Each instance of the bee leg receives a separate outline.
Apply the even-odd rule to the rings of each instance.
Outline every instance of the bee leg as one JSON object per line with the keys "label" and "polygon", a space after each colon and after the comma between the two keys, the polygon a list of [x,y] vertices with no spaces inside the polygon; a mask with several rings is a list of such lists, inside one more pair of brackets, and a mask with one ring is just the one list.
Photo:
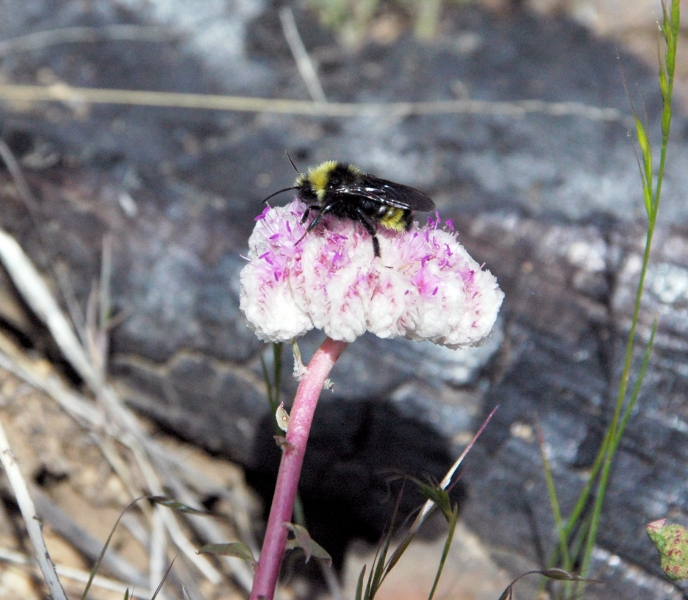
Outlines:
{"label": "bee leg", "polygon": [[302,217],[301,222],[301,223],[305,223],[308,218],[309,215],[312,210],[321,210],[321,207],[318,205],[311,205],[313,206],[308,206]]}
{"label": "bee leg", "polygon": [[[311,222],[308,227],[305,233],[307,233],[314,229],[320,222],[325,214],[330,211],[333,205],[328,205],[323,208],[318,205],[309,207],[309,210],[319,210],[320,212]],[[302,218],[302,223],[305,222]]]}
{"label": "bee leg", "polygon": [[322,217],[334,207],[331,203],[323,208],[319,205],[310,206],[305,212],[301,222],[304,223],[308,214],[310,210],[319,210],[320,212],[310,223],[306,230],[304,234],[294,245],[298,245],[310,231],[314,229],[319,223],[322,219]]}
{"label": "bee leg", "polygon": [[374,252],[374,256],[378,258],[381,258],[379,242],[378,238],[376,234],[372,234],[372,240]]}
{"label": "bee leg", "polygon": [[374,252],[374,256],[379,258],[381,256],[380,251],[379,241],[376,234],[376,229],[374,224],[364,212],[359,209],[356,209],[357,216],[359,221],[371,236],[373,245]]}

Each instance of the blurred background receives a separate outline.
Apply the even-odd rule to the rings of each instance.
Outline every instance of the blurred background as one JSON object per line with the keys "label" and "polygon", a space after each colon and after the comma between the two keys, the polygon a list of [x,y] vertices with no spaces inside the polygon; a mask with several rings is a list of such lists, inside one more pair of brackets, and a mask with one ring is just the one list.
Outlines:
{"label": "blurred background", "polygon": [[[300,488],[308,530],[333,556],[337,573],[287,562],[282,598],[352,598],[360,566],[370,559],[394,506],[396,473],[440,479],[495,404],[501,408],[470,456],[455,498],[463,513],[439,594],[460,598],[497,598],[516,575],[545,565],[556,541],[535,427],[541,423],[563,508],[570,511],[611,415],[644,240],[642,189],[632,142],[632,105],[647,122],[653,142],[659,141],[658,30],[662,4],[653,0],[315,0],[295,2],[260,0],[3,0],[0,4],[0,223],[30,257],[77,334],[81,363],[70,354],[9,268],[0,272],[0,417],[38,508],[54,562],[74,570],[63,582],[74,598],[123,507],[141,494],[164,494],[220,515],[204,521],[147,504],[126,513],[99,573],[108,578],[90,592],[92,598],[123,598],[123,582],[150,598],[172,557],[178,556],[162,595],[171,598],[247,597],[252,573],[238,558],[197,557],[195,550],[207,543],[240,539],[257,551],[278,460],[260,357],[272,371],[274,354],[251,334],[238,307],[239,273],[262,198],[294,182],[286,150],[300,169],[331,159],[353,162],[367,171],[426,191],[476,260],[495,273],[507,296],[497,330],[483,347],[464,351],[365,336],[349,347],[333,372],[334,393],[323,392]],[[686,598],[686,587],[665,581],[643,525],[664,515],[688,525],[686,511],[688,238],[686,85],[688,57],[679,43],[675,117],[657,239],[639,335],[646,341],[654,314],[660,315],[655,357],[620,455],[601,527],[594,568],[602,585],[588,587],[586,598]],[[21,563],[30,553],[12,491],[3,480],[0,489],[0,597],[43,598],[40,577]],[[383,590],[395,600],[427,596],[441,551],[442,520],[435,522]],[[283,399],[288,405],[295,390],[289,349],[284,350]],[[322,339],[316,332],[299,341],[304,358],[310,356]],[[407,488],[401,508],[408,514],[422,499]],[[522,582],[516,597],[536,597],[536,580]]]}

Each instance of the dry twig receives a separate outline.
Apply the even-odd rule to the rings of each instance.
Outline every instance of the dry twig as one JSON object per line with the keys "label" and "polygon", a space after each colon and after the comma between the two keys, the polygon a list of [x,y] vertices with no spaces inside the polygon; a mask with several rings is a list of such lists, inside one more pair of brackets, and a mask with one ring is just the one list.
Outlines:
{"label": "dry twig", "polygon": [[0,422],[0,460],[4,468],[21,512],[39,566],[45,581],[50,591],[53,600],[68,600],[60,582],[42,535],[40,522],[37,516],[34,504],[30,496],[24,479],[13,455],[3,427]]}
{"label": "dry twig", "polygon": [[[88,428],[96,438],[106,435],[117,440],[127,448],[135,459],[146,483],[144,490],[128,475],[125,461],[118,459],[119,451],[104,439],[99,444],[112,468],[118,473],[134,498],[149,493],[160,496],[166,494],[156,471],[166,472],[169,479],[176,479],[164,452],[159,451],[138,420],[104,379],[107,345],[103,340],[106,336],[109,298],[92,299],[83,343],[78,338],[36,268],[13,238],[0,229],[0,258],[21,295],[38,318],[44,323],[69,362],[100,401],[98,407],[66,388],[58,378],[41,376],[28,360],[15,354],[15,361],[0,352],[0,364],[50,395],[77,421]],[[150,575],[155,582],[160,576],[160,568],[166,554],[160,522],[178,549],[216,586],[222,581],[221,575],[204,556],[198,555],[170,510],[157,506],[152,511],[144,509],[152,518],[154,533],[152,539],[160,544],[151,550]],[[16,167],[12,173],[21,191],[23,181],[29,203],[33,199],[16,162],[5,144],[3,157]],[[251,577],[243,564],[239,568],[235,561],[227,564],[238,582],[249,590]],[[104,277],[108,277],[110,261],[107,243],[104,248]],[[100,288],[101,293],[108,293],[108,284],[104,281]],[[100,319],[93,316],[96,303],[100,308]],[[176,481],[174,488],[187,489],[181,481]]]}
{"label": "dry twig", "polygon": [[574,116],[595,121],[617,121],[633,125],[632,116],[615,108],[591,106],[575,102],[547,102],[540,100],[528,100],[509,102],[497,102],[467,99],[414,102],[364,103],[320,102],[252,97],[113,89],[72,87],[62,83],[47,86],[0,84],[0,99],[19,103],[60,102],[68,105],[99,104],[115,104],[264,113],[334,117],[395,117],[400,118],[412,115],[473,114],[522,117],[528,114],[542,114],[559,117]]}
{"label": "dry twig", "polygon": [[[116,592],[123,595],[129,590],[130,597],[139,598],[143,600],[150,600],[152,594],[149,590],[132,588],[112,579],[100,576],[96,576],[92,582],[92,586]],[[83,583],[88,581],[90,574],[82,570],[64,566],[57,564],[54,568],[59,576]],[[34,566],[29,556],[0,547],[0,560],[6,562],[24,566]]]}
{"label": "dry twig", "polygon": [[73,43],[96,42],[102,40],[119,40],[157,42],[168,41],[178,36],[165,27],[132,25],[121,24],[99,27],[75,26],[42,31],[0,41],[0,58],[16,53],[43,49],[49,46],[66,43]]}
{"label": "dry twig", "polygon": [[284,34],[295,61],[300,74],[306,85],[312,100],[321,103],[326,103],[327,99],[317,74],[317,71],[307,51],[299,34],[297,26],[292,11],[290,7],[283,7],[279,13]]}

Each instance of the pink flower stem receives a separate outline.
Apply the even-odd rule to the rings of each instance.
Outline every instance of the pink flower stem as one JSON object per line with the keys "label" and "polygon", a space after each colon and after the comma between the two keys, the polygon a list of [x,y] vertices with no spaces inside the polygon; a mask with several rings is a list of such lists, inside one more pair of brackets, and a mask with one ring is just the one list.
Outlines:
{"label": "pink flower stem", "polygon": [[347,342],[335,341],[328,337],[313,356],[300,382],[290,415],[289,427],[286,437],[287,443],[282,446],[282,457],[261,554],[256,569],[250,600],[272,600],[274,593],[285,549],[288,531],[284,524],[292,521],[293,508],[313,415],[324,383],[336,361],[347,346]]}

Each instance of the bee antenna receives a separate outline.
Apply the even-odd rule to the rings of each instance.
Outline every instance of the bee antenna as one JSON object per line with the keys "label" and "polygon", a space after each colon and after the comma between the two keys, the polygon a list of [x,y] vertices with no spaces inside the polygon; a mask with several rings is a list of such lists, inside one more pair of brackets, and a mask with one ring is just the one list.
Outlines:
{"label": "bee antenna", "polygon": [[291,157],[288,152],[288,151],[285,150],[285,153],[292,166],[296,172],[296,173],[300,175],[300,171],[299,171]]}
{"label": "bee antenna", "polygon": [[277,191],[273,193],[267,197],[261,202],[264,203],[271,198],[279,194],[289,190],[298,189],[294,186],[292,186]]}

